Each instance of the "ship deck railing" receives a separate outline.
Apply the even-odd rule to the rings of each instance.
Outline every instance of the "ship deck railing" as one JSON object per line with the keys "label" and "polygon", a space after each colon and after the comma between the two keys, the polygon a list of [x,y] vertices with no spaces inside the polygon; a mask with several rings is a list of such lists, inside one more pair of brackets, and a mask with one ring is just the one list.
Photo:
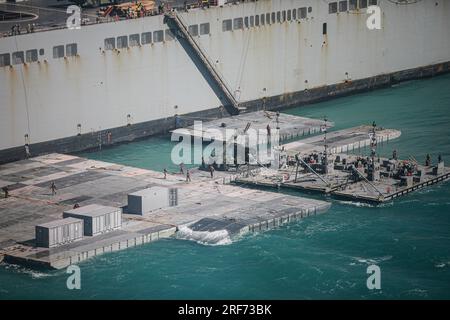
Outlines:
{"label": "ship deck railing", "polygon": [[[2,23],[10,25],[15,23],[21,25],[21,33],[16,34],[12,34],[11,30],[0,30],[0,38],[6,37],[19,36],[34,33],[46,32],[50,31],[66,29],[67,27],[66,22],[60,23],[49,22],[48,24],[37,23],[31,20],[29,21],[0,21],[0,27]],[[90,13],[82,13],[82,21],[81,26],[87,26],[108,23],[116,23],[116,22],[146,18],[154,16],[164,16],[168,11],[161,11],[162,12],[152,11],[146,12],[144,16],[130,17],[102,17],[101,15]],[[208,7],[195,4],[190,4],[188,10],[207,10]],[[24,13],[36,14],[41,10],[45,10],[43,7],[42,9],[36,8],[31,8],[26,10]],[[173,6],[169,11],[176,10],[180,12],[185,11],[183,6]],[[30,25],[34,24],[34,32],[27,32],[26,26],[29,22]],[[2,9],[2,4],[6,6],[6,3],[0,3],[0,9]],[[62,11],[59,13],[63,14],[66,13]],[[12,12],[14,10],[5,9]]]}

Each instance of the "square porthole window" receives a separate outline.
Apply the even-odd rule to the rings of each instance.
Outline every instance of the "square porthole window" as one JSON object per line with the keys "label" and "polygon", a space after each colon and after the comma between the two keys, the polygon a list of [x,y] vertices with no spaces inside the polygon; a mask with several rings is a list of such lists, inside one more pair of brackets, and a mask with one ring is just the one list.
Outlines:
{"label": "square porthole window", "polygon": [[77,44],[75,43],[71,44],[67,44],[66,47],[66,55],[69,56],[76,56],[78,53],[77,48]]}
{"label": "square porthole window", "polygon": [[59,58],[63,58],[64,56],[64,46],[62,45],[58,46],[53,47],[53,58],[57,59]]}
{"label": "square porthole window", "polygon": [[153,39],[155,43],[162,42],[164,41],[164,34],[163,30],[158,30],[153,33]]}
{"label": "square porthole window", "polygon": [[210,33],[210,23],[202,23],[204,24],[200,24],[200,35],[209,35]]}
{"label": "square porthole window", "polygon": [[130,47],[135,47],[140,45],[140,35],[138,34],[133,34],[129,36],[129,43]]}
{"label": "square porthole window", "polygon": [[243,29],[243,18],[235,18],[233,22],[233,28],[234,30]]}
{"label": "square porthole window", "polygon": [[197,25],[191,25],[188,27],[188,31],[192,37],[193,35],[194,37],[199,35],[199,26]]}
{"label": "square porthole window", "polygon": [[126,36],[121,36],[117,37],[117,48],[119,49],[123,49],[128,48],[128,37]]}
{"label": "square porthole window", "polygon": [[348,4],[347,1],[340,1],[339,4],[339,12],[346,12],[348,8]]}
{"label": "square porthole window", "polygon": [[232,29],[232,20],[230,19],[226,20],[223,20],[222,25],[222,31],[226,32],[227,31],[231,31]]}
{"label": "square porthole window", "polygon": [[6,54],[0,54],[0,67],[10,66],[11,64],[10,54],[8,53]]}
{"label": "square porthole window", "polygon": [[23,64],[24,62],[24,53],[23,51],[19,51],[17,52],[13,52],[12,57],[12,64],[16,65],[19,64]]}
{"label": "square porthole window", "polygon": [[333,3],[329,3],[329,14],[332,14],[337,13],[337,2],[331,2]]}
{"label": "square porthole window", "polygon": [[152,43],[152,33],[150,32],[144,32],[146,33],[142,33],[141,36],[142,45],[147,45]]}
{"label": "square porthole window", "polygon": [[26,61],[27,63],[36,62],[38,61],[38,51],[35,49],[31,50],[26,51]]}
{"label": "square porthole window", "polygon": [[307,17],[307,8],[305,7],[301,8],[299,10],[299,15],[300,19],[306,19]]}
{"label": "square porthole window", "polygon": [[115,38],[106,38],[104,42],[105,46],[105,50],[114,50],[115,48],[116,41]]}

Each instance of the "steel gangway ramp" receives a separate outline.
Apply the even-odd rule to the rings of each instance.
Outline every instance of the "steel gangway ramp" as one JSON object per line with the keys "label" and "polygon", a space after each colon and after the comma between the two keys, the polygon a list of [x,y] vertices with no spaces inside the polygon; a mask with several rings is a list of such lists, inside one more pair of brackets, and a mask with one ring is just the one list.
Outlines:
{"label": "steel gangway ramp", "polygon": [[232,115],[238,115],[243,108],[239,108],[239,104],[232,93],[232,92],[225,82],[222,77],[216,69],[200,45],[189,32],[188,28],[176,11],[171,11],[171,12],[164,13],[168,23],[172,22],[172,26],[176,28],[176,31],[179,31],[178,35],[181,35],[186,40],[190,47],[197,56],[207,71],[209,75],[215,83],[220,90],[221,94],[227,99],[228,105],[224,105],[227,111]]}

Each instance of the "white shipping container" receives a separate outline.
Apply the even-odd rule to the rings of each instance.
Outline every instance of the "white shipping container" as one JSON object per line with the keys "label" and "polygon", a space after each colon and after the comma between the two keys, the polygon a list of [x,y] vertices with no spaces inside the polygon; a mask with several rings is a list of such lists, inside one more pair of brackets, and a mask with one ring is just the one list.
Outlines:
{"label": "white shipping container", "polygon": [[178,189],[174,188],[168,188],[155,186],[150,188],[138,191],[128,195],[128,202],[127,213],[141,215],[143,215],[152,211],[169,207],[173,207],[178,205]]}
{"label": "white shipping container", "polygon": [[84,224],[83,220],[74,218],[67,218],[54,221],[45,224],[37,225],[35,228],[36,246],[50,248],[73,242],[79,240],[83,239],[84,229]]}
{"label": "white shipping container", "polygon": [[122,225],[122,209],[120,208],[104,206],[93,204],[64,212],[63,217],[72,217],[84,220],[84,235],[89,236],[94,236],[115,230],[120,229]]}

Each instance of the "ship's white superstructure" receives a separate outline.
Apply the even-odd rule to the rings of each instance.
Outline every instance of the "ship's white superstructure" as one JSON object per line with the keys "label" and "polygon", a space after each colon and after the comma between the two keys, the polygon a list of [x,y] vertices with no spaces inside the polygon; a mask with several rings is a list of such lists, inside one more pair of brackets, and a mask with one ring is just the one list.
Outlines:
{"label": "ship's white superstructure", "polygon": [[[137,19],[85,26],[78,30],[57,30],[0,38],[0,150],[18,150],[26,144],[42,146],[63,139],[145,123],[157,127],[158,120],[216,109],[223,104],[187,51],[168,29],[164,16],[160,15]],[[240,103],[254,102],[261,105],[269,98],[273,107],[280,107],[289,102],[291,96],[331,85],[351,85],[355,81],[427,66],[436,65],[442,68],[450,61],[450,0],[419,1],[409,4],[397,4],[393,1],[378,0],[382,13],[382,30],[369,30],[366,23],[369,16],[364,8],[354,10],[352,1],[298,0],[262,0],[179,13],[224,80]],[[348,10],[339,10],[345,1]],[[331,3],[335,3],[338,12],[334,13]],[[73,150],[84,148],[78,144]]]}

